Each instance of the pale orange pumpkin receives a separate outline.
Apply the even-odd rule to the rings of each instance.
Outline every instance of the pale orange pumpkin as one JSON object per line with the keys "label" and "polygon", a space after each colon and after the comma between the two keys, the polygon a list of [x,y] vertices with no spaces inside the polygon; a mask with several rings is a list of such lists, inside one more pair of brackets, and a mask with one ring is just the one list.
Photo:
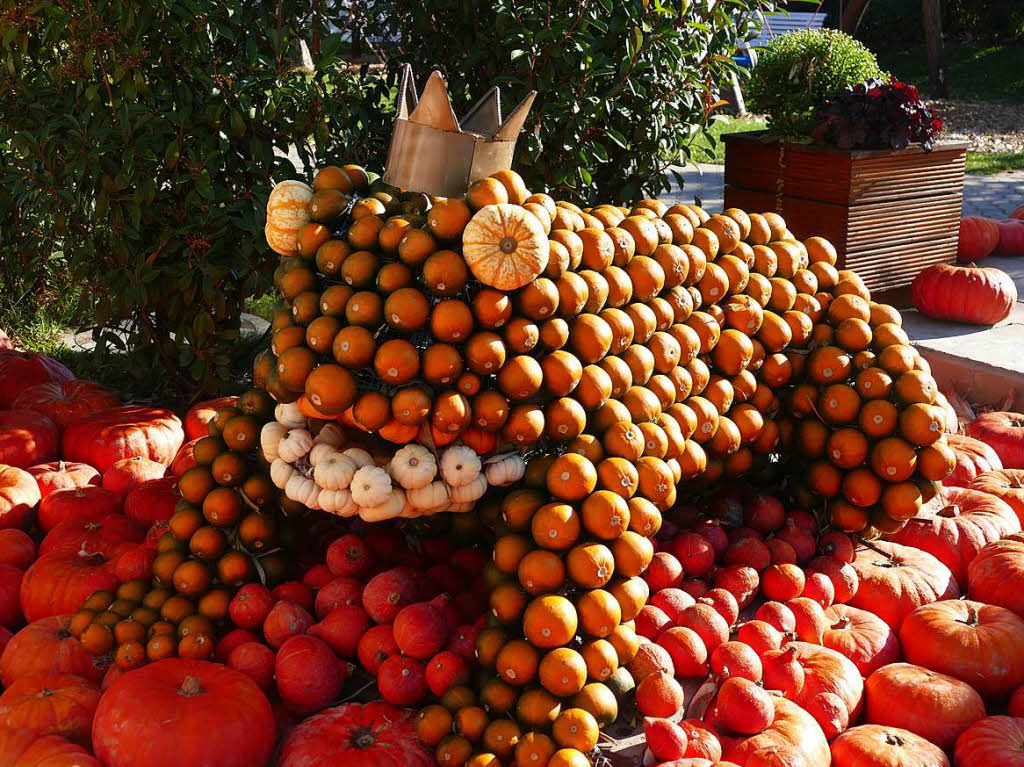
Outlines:
{"label": "pale orange pumpkin", "polygon": [[526,285],[543,273],[549,259],[549,246],[542,226],[535,216],[520,206],[508,204],[491,204],[482,208],[472,217],[463,234],[463,256],[473,275],[484,284],[502,290],[512,290]]}
{"label": "pale orange pumpkin", "polygon": [[265,234],[268,245],[277,253],[287,256],[298,255],[297,235],[302,226],[310,221],[309,206],[313,196],[313,189],[301,181],[287,180],[277,184],[271,193],[267,205],[267,222],[265,226]]}

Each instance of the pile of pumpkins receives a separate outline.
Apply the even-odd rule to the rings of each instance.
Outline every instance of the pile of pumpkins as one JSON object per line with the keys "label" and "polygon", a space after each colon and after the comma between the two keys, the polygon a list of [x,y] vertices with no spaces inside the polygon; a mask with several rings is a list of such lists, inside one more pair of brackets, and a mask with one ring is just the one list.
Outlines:
{"label": "pile of pumpkins", "polygon": [[[441,764],[463,764],[476,750],[504,762],[514,757],[510,743],[548,723],[557,764],[585,764],[601,729],[616,718],[611,674],[631,662],[638,640],[630,625],[648,600],[643,573],[654,558],[653,538],[685,482],[709,483],[763,469],[778,452],[792,456],[808,507],[825,506],[835,529],[869,535],[898,530],[935,492],[956,461],[943,436],[952,412],[902,329],[899,312],[874,302],[857,274],[836,269],[836,250],[822,237],[798,242],[777,214],[748,214],[735,208],[713,216],[696,206],[645,200],[630,209],[606,204],[586,209],[530,192],[513,171],[474,181],[463,200],[435,198],[394,190],[351,166],[321,168],[310,187],[295,181],[279,184],[268,204],[267,240],[282,256],[276,282],[286,301],[275,316],[273,348],[256,363],[255,376],[295,416],[369,432],[414,454],[456,444],[483,457],[512,451],[526,458],[520,476],[529,487],[504,497],[490,576],[492,625],[478,637],[477,657],[488,674],[478,691],[492,720],[477,741],[424,726]],[[379,457],[373,475],[400,493],[403,469]],[[407,490],[383,512],[371,510],[371,519],[416,515]],[[264,429],[273,441],[304,425],[281,417]],[[334,490],[320,489],[315,499],[334,505]],[[302,431],[303,449],[315,449],[311,431]]]}

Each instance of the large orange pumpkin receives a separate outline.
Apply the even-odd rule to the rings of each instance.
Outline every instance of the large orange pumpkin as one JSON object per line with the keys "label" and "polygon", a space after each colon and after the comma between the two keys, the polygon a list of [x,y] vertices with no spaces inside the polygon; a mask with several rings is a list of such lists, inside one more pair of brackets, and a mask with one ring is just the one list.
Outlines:
{"label": "large orange pumpkin", "polygon": [[968,566],[968,593],[971,598],[984,603],[1003,606],[1024,619],[1024,534],[1018,533],[986,545]]}
{"label": "large orange pumpkin", "polygon": [[70,674],[38,672],[20,678],[10,685],[0,697],[0,721],[6,727],[30,732],[37,736],[59,735],[84,746],[90,745],[90,729],[101,693],[96,686],[81,677]]}
{"label": "large orange pumpkin", "polygon": [[1024,469],[1024,413],[994,411],[980,415],[967,426],[966,431],[968,435],[982,441],[992,447],[1001,460],[1003,468],[1014,469]]}
{"label": "large orange pumpkin", "polygon": [[1004,501],[1014,510],[1019,520],[1024,521],[1024,469],[1002,469],[983,473],[979,475],[970,483],[969,487],[994,495]]}
{"label": "large orange pumpkin", "polygon": [[106,767],[178,767],[189,764],[211,767],[262,767],[267,764],[274,746],[275,724],[270,705],[265,695],[249,677],[228,667],[204,661],[168,658],[132,671],[118,678],[102,696],[92,727],[93,751]]}
{"label": "large orange pumpkin", "polygon": [[907,661],[961,679],[985,696],[996,698],[1007,695],[1024,682],[1024,619],[1002,607],[966,600],[947,600],[921,606],[905,620],[900,630],[900,641]]}
{"label": "large orange pumpkin", "polygon": [[303,722],[290,733],[282,745],[278,767],[333,767],[338,764],[347,767],[432,767],[435,763],[433,757],[416,738],[413,712],[380,701],[364,704],[348,704],[325,710]]}
{"label": "large orange pumpkin", "polygon": [[62,453],[64,458],[89,464],[104,472],[120,459],[137,455],[169,466],[184,440],[184,434],[180,420],[168,410],[138,406],[122,406],[99,411],[69,425],[62,436]]}
{"label": "large orange pumpkin", "polygon": [[921,511],[918,516],[907,521],[903,528],[886,536],[888,540],[928,552],[949,568],[962,591],[967,585],[968,567],[985,545],[1013,533],[1020,532],[1020,523],[1010,506],[998,498],[982,491],[950,487],[941,490]]}
{"label": "large orange pumpkin", "polygon": [[543,273],[549,259],[549,246],[542,226],[536,217],[522,207],[505,203],[488,205],[478,211],[466,226],[462,236],[463,256],[473,275],[483,284],[502,290],[513,290],[528,284]]}
{"label": "large orange pumpkin", "polygon": [[884,541],[877,541],[858,550],[853,565],[859,576],[859,588],[849,604],[875,614],[897,631],[905,618],[920,606],[939,600],[957,598],[960,593],[955,579],[949,569],[931,554],[908,546]]}
{"label": "large orange pumpkin", "polygon": [[958,738],[954,752],[955,762],[958,767],[1024,767],[1024,719],[1004,716],[991,716],[976,722]]}
{"label": "large orange pumpkin", "polygon": [[832,763],[835,767],[949,767],[949,761],[942,749],[910,731],[896,727],[868,724],[849,729],[831,743]]}
{"label": "large orange pumpkin", "polygon": [[[798,705],[784,698],[774,698],[775,717],[768,728],[759,734],[745,738],[730,737],[722,734],[722,760],[744,766],[757,751],[774,748],[784,753],[796,752],[803,757],[802,763],[808,767],[829,767],[831,759],[828,743],[820,727],[811,716]],[[704,720],[713,724],[717,719],[716,705],[708,707]],[[781,762],[782,767],[793,767],[799,762]]]}
{"label": "large orange pumpkin", "polygon": [[825,610],[826,628],[823,634],[822,645],[840,653],[852,661],[863,676],[867,676],[880,667],[896,661],[901,657],[898,638],[889,625],[872,613],[846,604],[835,604]]}
{"label": "large orange pumpkin", "polygon": [[26,470],[35,478],[42,498],[55,491],[101,484],[101,475],[94,467],[78,462],[63,460],[34,465]]}
{"label": "large orange pumpkin", "polygon": [[0,464],[0,528],[22,527],[35,507],[39,504],[41,497],[39,487],[32,475],[19,468]]}
{"label": "large orange pumpkin", "polygon": [[12,408],[25,408],[37,411],[47,416],[62,429],[75,420],[98,410],[116,406],[121,403],[116,396],[100,385],[92,381],[75,379],[76,380],[55,381],[36,384],[22,391],[12,404]]}
{"label": "large orange pumpkin", "polygon": [[20,595],[23,613],[29,622],[54,615],[75,613],[86,599],[97,590],[115,590],[119,582],[112,570],[112,563],[103,555],[82,549],[74,552],[55,552],[41,557],[26,572],[21,584]]}
{"label": "large orange pumpkin", "polygon": [[36,621],[23,628],[11,638],[0,657],[0,682],[9,687],[16,680],[33,673],[42,672],[74,674],[98,683],[106,670],[100,659],[87,652],[76,638],[72,637],[69,631],[71,615],[57,615]]}
{"label": "large orange pumpkin", "polygon": [[57,426],[49,417],[33,410],[25,409],[0,411],[0,463],[25,468],[55,459],[58,455],[60,442],[60,432]]}

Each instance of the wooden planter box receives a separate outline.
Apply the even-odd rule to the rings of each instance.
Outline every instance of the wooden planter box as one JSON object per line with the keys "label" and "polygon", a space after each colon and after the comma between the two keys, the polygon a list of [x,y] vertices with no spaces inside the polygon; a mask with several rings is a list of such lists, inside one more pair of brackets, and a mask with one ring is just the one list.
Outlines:
{"label": "wooden planter box", "polygon": [[784,217],[792,234],[801,239],[816,235],[830,239],[839,254],[839,267],[856,270],[872,292],[906,287],[926,265],[955,260],[962,201],[967,143],[940,143],[928,154],[918,146],[902,150],[842,150],[821,145],[792,143],[766,139],[764,131],[723,135],[726,145],[724,206],[753,211],[775,211]]}

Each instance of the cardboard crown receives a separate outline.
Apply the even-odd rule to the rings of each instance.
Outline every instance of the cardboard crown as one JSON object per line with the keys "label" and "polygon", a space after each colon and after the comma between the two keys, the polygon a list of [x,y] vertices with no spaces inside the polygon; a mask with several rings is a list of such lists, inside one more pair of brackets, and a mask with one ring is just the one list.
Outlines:
{"label": "cardboard crown", "polygon": [[438,70],[432,72],[420,97],[416,96],[411,67],[407,63],[403,68],[398,95],[398,109],[384,176],[385,182],[403,189],[433,195],[452,197],[464,194],[473,181],[511,167],[515,144],[536,94],[532,90],[506,119],[502,120],[500,92],[495,85],[468,112],[461,121],[456,118],[444,80]]}

